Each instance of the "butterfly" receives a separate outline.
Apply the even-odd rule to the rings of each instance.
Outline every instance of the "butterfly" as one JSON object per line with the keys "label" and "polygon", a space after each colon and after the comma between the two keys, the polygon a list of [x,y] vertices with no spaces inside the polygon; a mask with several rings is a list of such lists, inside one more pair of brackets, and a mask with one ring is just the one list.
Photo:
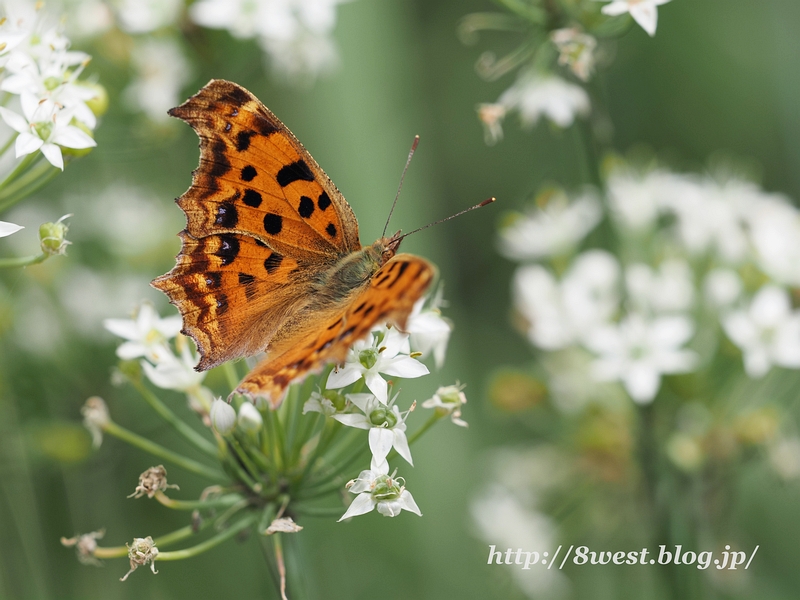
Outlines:
{"label": "butterfly", "polygon": [[249,397],[264,396],[274,408],[280,405],[289,385],[328,363],[342,363],[351,344],[367,336],[378,324],[391,323],[403,329],[416,301],[421,298],[434,278],[435,268],[421,257],[397,253],[402,238],[399,232],[362,248],[356,218],[348,202],[290,130],[249,91],[230,81],[213,80],[169,114],[188,123],[200,137],[200,162],[189,189],[175,201],[187,216],[186,228],[178,234],[183,244],[173,269],[150,284],[165,293],[183,316],[183,333],[195,340],[201,357],[195,370],[206,370],[233,359],[266,352],[266,357],[239,383],[235,391]]}

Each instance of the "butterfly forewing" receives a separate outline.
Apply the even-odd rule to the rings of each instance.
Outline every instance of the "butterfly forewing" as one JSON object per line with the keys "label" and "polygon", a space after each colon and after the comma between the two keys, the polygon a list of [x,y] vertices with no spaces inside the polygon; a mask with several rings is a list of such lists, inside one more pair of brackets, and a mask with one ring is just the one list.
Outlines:
{"label": "butterfly forewing", "polygon": [[257,98],[236,84],[220,80],[213,80],[194,96],[169,113],[191,124],[200,137],[201,159],[191,187],[177,202],[187,215],[187,231],[195,237],[218,233],[235,232],[253,236],[285,255],[303,257],[343,255],[360,248],[357,223],[351,209],[338,190],[296,138]]}
{"label": "butterfly forewing", "polygon": [[345,310],[335,310],[319,316],[314,327],[293,336],[294,346],[288,345],[284,352],[277,352],[275,358],[268,357],[256,366],[237,388],[238,392],[252,396],[260,395],[268,398],[274,407],[279,405],[289,384],[310,371],[316,371],[329,362],[341,362],[354,342],[365,337],[377,325],[387,322],[395,323],[402,329],[416,301],[425,293],[435,274],[433,266],[422,258],[407,254],[398,254],[377,271],[366,288],[349,300]]}

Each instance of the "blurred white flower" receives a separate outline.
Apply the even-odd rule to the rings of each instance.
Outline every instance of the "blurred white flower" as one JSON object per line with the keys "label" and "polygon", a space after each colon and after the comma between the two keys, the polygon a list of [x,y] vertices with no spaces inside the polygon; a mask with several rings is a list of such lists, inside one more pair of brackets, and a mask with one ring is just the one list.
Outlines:
{"label": "blurred white flower", "polygon": [[145,302],[140,305],[133,319],[104,319],[103,326],[112,333],[127,340],[117,348],[116,354],[120,359],[127,360],[142,357],[154,362],[173,355],[171,350],[167,344],[168,340],[176,336],[182,328],[182,319],[179,314],[161,319],[151,303]]}
{"label": "blurred white flower", "polygon": [[627,392],[636,403],[645,404],[652,401],[660,388],[662,374],[682,373],[692,371],[698,359],[695,352],[681,348],[693,335],[694,327],[690,318],[683,316],[664,316],[648,321],[641,315],[633,313],[625,316],[619,324],[609,324],[596,328],[584,338],[584,345],[599,357],[592,364],[593,376],[600,381],[621,381]]}
{"label": "blurred white flower", "polygon": [[595,66],[594,51],[597,45],[596,39],[592,36],[584,33],[576,27],[553,30],[549,36],[559,52],[558,64],[568,66],[577,77],[584,81],[588,81],[591,76]]}
{"label": "blurred white flower", "polygon": [[368,388],[382,404],[388,404],[388,385],[379,373],[402,378],[416,378],[430,373],[425,365],[410,356],[408,335],[401,333],[394,327],[375,332],[365,340],[358,341],[350,348],[345,364],[331,372],[326,383],[327,389],[339,389],[356,382],[363,377]]}
{"label": "blurred white flower", "polygon": [[750,239],[759,266],[769,275],[781,283],[793,286],[800,286],[800,211],[792,205],[788,199],[776,194],[762,194],[760,198],[744,216],[749,226]]}
{"label": "blurred white flower", "polygon": [[96,146],[96,142],[84,131],[70,124],[75,112],[74,108],[61,109],[51,100],[40,101],[32,94],[26,91],[21,94],[20,99],[24,117],[4,107],[0,107],[0,115],[7,125],[19,133],[15,143],[16,157],[27,155],[40,150],[47,160],[54,166],[63,170],[64,164],[60,146],[75,149],[83,149]]}
{"label": "blurred white flower", "polygon": [[523,126],[534,126],[543,115],[559,127],[565,128],[571,125],[576,117],[588,114],[590,109],[589,96],[583,88],[554,75],[525,71],[520,74],[515,83],[500,96],[497,103],[506,107],[506,111],[517,110]]}
{"label": "blurred white flower", "polygon": [[693,275],[693,271],[687,262],[681,259],[669,259],[662,262],[656,271],[643,263],[635,263],[626,267],[625,272],[625,280],[630,300],[637,309],[646,313],[652,312],[656,313],[688,311],[693,305],[695,293]]}
{"label": "blurred white flower", "polygon": [[145,360],[140,361],[143,370],[148,379],[158,388],[180,391],[195,396],[208,397],[208,395],[199,392],[202,382],[207,372],[198,372],[194,368],[198,361],[197,357],[192,351],[189,344],[184,342],[181,346],[180,355],[177,356],[171,352],[160,355],[154,365]]}
{"label": "blurred white flower", "polygon": [[413,466],[413,462],[405,433],[406,427],[405,420],[411,410],[402,413],[394,403],[396,396],[387,404],[381,403],[373,394],[365,393],[347,394],[346,398],[362,412],[360,413],[334,414],[333,418],[347,426],[369,430],[369,446],[372,453],[371,467],[372,471],[384,470],[388,473],[388,464],[384,465],[387,455],[393,447],[407,462]]}
{"label": "blurred white flower", "polygon": [[241,428],[246,431],[253,432],[259,431],[263,424],[263,418],[257,408],[250,402],[244,401],[239,408],[237,422]]}
{"label": "blurred white flower", "polygon": [[663,192],[665,181],[671,175],[661,171],[651,171],[643,175],[627,167],[617,167],[611,171],[606,181],[607,193],[612,215],[617,222],[628,228],[636,231],[648,228],[655,224],[659,211],[659,196]]}
{"label": "blurred white flower", "polygon": [[19,231],[25,227],[13,223],[2,221],[0,221],[0,237],[6,237],[15,233]]}
{"label": "blurred white flower", "polygon": [[[655,35],[657,26],[657,7],[671,1],[669,0],[611,0],[611,3],[602,7],[602,13],[613,16],[629,13],[632,17],[651,37]],[[599,0],[598,1],[607,2],[610,0]]]}
{"label": "blurred white flower", "polygon": [[181,90],[191,77],[191,67],[177,42],[170,38],[157,39],[148,37],[136,41],[131,57],[131,63],[136,74],[132,82],[123,92],[125,100],[135,109],[143,112],[154,122],[163,122],[169,118],[167,111],[178,104],[181,99]]}
{"label": "blurred white flower", "polygon": [[775,285],[765,285],[755,295],[747,308],[733,311],[722,319],[722,325],[727,335],[743,352],[745,371],[752,379],[764,376],[773,365],[791,368],[800,368],[800,311],[793,311],[789,294],[786,290]]}
{"label": "blurred white flower", "polygon": [[423,408],[432,408],[440,412],[440,414],[449,415],[453,424],[463,427],[467,427],[468,423],[461,418],[461,408],[467,401],[465,394],[463,392],[463,385],[442,386],[437,389],[433,397],[421,403]]}
{"label": "blurred white flower", "polygon": [[419,353],[422,359],[432,352],[437,369],[441,368],[444,363],[447,346],[452,329],[452,324],[441,315],[440,307],[443,303],[443,288],[440,286],[436,293],[424,298],[419,299],[415,304],[407,320],[405,330],[410,335],[409,342],[412,350]]}
{"label": "blurred white flower", "polygon": [[708,272],[705,277],[703,285],[704,293],[707,300],[710,304],[716,308],[721,308],[728,307],[735,303],[741,295],[743,288],[742,281],[736,272],[730,269],[720,268],[715,268]]}
{"label": "blurred white flower", "polygon": [[571,201],[566,194],[560,191],[555,191],[547,199],[546,204],[529,211],[525,214],[514,215],[512,221],[500,231],[500,251],[509,258],[521,261],[568,253],[598,224],[602,217],[602,207],[595,193],[591,191],[587,191]]}
{"label": "blurred white flower", "polygon": [[362,471],[357,479],[348,482],[347,487],[351,493],[358,494],[339,521],[356,516],[368,513],[377,507],[379,513],[385,516],[392,517],[399,515],[402,510],[407,510],[421,516],[420,510],[410,493],[405,488],[404,479],[395,477],[396,471],[390,476],[388,472],[388,464],[385,460],[381,468]]}
{"label": "blurred white flower", "polygon": [[183,7],[183,0],[117,0],[114,3],[118,18],[120,29],[128,33],[135,34],[149,33],[157,29],[173,25],[176,21]]}
{"label": "blurred white flower", "polygon": [[503,138],[502,122],[508,109],[500,103],[482,103],[477,106],[478,117],[484,128],[484,140],[487,145],[491,146],[495,144]]}
{"label": "blurred white flower", "polygon": [[233,36],[241,38],[256,38],[276,70],[292,78],[308,76],[314,77],[335,66],[337,58],[336,50],[331,37],[336,21],[336,7],[349,0],[201,0],[191,5],[189,12],[190,18],[199,25],[211,28],[228,30]]}
{"label": "blurred white flower", "polygon": [[594,328],[611,318],[620,306],[618,288],[620,269],[615,257],[603,250],[592,250],[583,253],[576,258],[560,284],[549,271],[539,265],[522,266],[515,274],[513,288],[516,308],[527,322],[527,334],[532,344],[543,349],[552,350],[563,348],[575,343]]}
{"label": "blurred white flower", "polygon": [[771,445],[768,450],[769,461],[779,476],[785,480],[797,479],[800,475],[800,439],[795,436],[780,439]]}

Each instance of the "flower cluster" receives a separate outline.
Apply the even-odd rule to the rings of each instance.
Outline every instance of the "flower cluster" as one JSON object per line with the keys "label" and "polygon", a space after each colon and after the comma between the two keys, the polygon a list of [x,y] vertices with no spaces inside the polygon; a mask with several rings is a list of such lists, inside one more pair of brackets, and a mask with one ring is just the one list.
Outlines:
{"label": "flower cluster", "polygon": [[800,212],[783,196],[763,192],[753,183],[732,175],[700,176],[674,173],[658,168],[641,173],[621,162],[612,167],[607,177],[608,211],[620,245],[616,255],[596,247],[576,253],[575,248],[600,219],[599,203],[582,196],[567,204],[561,194],[551,206],[550,195],[529,213],[513,215],[502,232],[500,248],[509,258],[534,262],[519,267],[513,280],[514,300],[520,326],[535,347],[552,352],[575,348],[590,353],[589,376],[597,381],[620,381],[634,402],[649,403],[657,396],[663,375],[692,372],[712,359],[712,352],[692,341],[713,339],[721,331],[743,353],[745,373],[754,378],[763,377],[773,365],[800,369],[800,310],[793,308],[791,290],[800,284],[800,252]]}
{"label": "flower cluster", "polygon": [[461,34],[465,42],[470,43],[476,39],[476,33],[485,29],[528,33],[515,50],[498,60],[490,51],[483,54],[477,64],[478,73],[487,80],[495,80],[517,69],[516,81],[494,102],[477,105],[478,116],[484,127],[486,144],[496,144],[503,136],[502,122],[508,113],[517,112],[524,127],[533,127],[543,116],[559,128],[567,128],[579,117],[588,116],[591,106],[590,97],[583,85],[591,79],[599,62],[612,54],[604,51],[603,40],[617,37],[628,29],[628,15],[651,36],[655,35],[657,20],[657,7],[670,0],[598,0],[607,3],[601,7],[596,0],[555,0],[534,5],[526,3],[502,3],[510,13],[480,13],[469,15],[461,21]]}
{"label": "flower cluster", "polygon": [[[340,521],[376,510],[382,515],[393,517],[404,511],[422,514],[405,482],[389,465],[396,454],[412,465],[410,445],[435,423],[449,416],[454,424],[465,427],[461,409],[467,401],[460,385],[440,387],[422,406],[433,410],[428,420],[407,436],[409,415],[417,408],[416,400],[404,411],[398,407],[397,378],[417,378],[430,372],[420,360],[429,355],[438,366],[443,362],[452,325],[440,313],[441,291],[418,301],[404,324],[405,332],[388,325],[376,328],[366,339],[355,343],[342,364],[327,370],[319,377],[290,387],[287,399],[276,410],[258,397],[254,403],[234,393],[224,402],[203,384],[204,374],[193,371],[198,358],[180,332],[182,322],[178,316],[161,318],[150,304],[141,305],[132,319],[106,319],[104,327],[125,340],[116,350],[121,361],[116,378],[130,382],[165,421],[208,459],[219,462],[221,469],[170,450],[115,423],[104,400],[92,396],[83,407],[84,422],[98,447],[104,434],[112,435],[164,460],[215,482],[197,501],[173,500],[166,492],[179,486],[167,483],[165,467],[160,464],[144,470],[130,498],[150,498],[170,508],[194,510],[192,525],[162,537],[135,538],[131,545],[99,548],[96,534],[63,540],[64,545],[76,546],[83,561],[128,556],[131,562],[127,577],[139,566],[149,564],[155,574],[155,560],[174,560],[195,555],[253,525],[262,536],[274,538],[276,560],[281,561],[280,536],[303,530],[294,520],[305,515],[338,514]],[[145,382],[158,388],[185,392],[215,442],[180,420]],[[194,547],[174,553],[161,548],[187,537],[213,523],[219,534]],[[344,489],[356,495],[343,514],[341,507],[320,506],[315,502]],[[345,478],[355,461],[370,452],[370,467],[348,482]],[[221,366],[232,389],[241,376],[232,363]],[[214,509],[225,508],[218,516]]]}
{"label": "flower cluster", "polygon": [[37,4],[24,2],[6,3],[5,15],[0,24],[0,67],[0,90],[11,95],[10,108],[0,106],[0,117],[12,131],[17,158],[40,152],[50,164],[62,170],[64,166],[63,154],[90,148],[96,145],[91,133],[97,124],[96,114],[102,111],[103,93],[100,87],[79,78],[90,58],[87,54],[70,50],[70,43],[57,24],[50,24],[48,16]]}

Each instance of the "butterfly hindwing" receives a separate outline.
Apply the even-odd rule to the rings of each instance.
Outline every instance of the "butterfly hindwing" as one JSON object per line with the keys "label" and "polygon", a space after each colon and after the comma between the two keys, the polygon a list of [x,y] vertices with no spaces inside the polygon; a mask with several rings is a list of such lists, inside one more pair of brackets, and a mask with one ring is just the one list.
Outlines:
{"label": "butterfly hindwing", "polygon": [[[238,386],[237,391],[250,396],[263,396],[269,399],[273,406],[279,405],[289,384],[310,371],[316,371],[329,362],[341,362],[354,342],[367,336],[376,325],[387,322],[395,324],[402,330],[415,302],[425,293],[435,274],[434,267],[422,258],[407,254],[398,254],[380,268],[361,292],[354,295],[343,309],[332,310],[323,315],[319,315],[314,327],[304,331],[296,331],[292,337],[294,344],[282,344],[277,348],[268,349],[268,354]],[[282,336],[280,330],[275,337]]]}
{"label": "butterfly hindwing", "polygon": [[284,255],[311,258],[345,254],[360,248],[357,222],[351,208],[338,190],[292,133],[252,94],[236,84],[221,80],[211,80],[204,88],[180,106],[171,110],[170,114],[185,121],[194,128],[200,138],[201,158],[190,188],[177,202],[187,215],[187,230],[195,237],[223,233],[239,233],[255,237]]}
{"label": "butterfly hindwing", "polygon": [[252,237],[235,234],[212,235],[197,239],[185,231],[180,234],[183,246],[172,271],[154,280],[153,286],[165,292],[180,311],[184,322],[183,332],[194,339],[201,354],[201,360],[198,369],[205,370],[228,360],[254,354],[264,349],[287,315],[295,313],[308,299],[308,281],[296,275],[301,270],[296,259],[279,254]]}

